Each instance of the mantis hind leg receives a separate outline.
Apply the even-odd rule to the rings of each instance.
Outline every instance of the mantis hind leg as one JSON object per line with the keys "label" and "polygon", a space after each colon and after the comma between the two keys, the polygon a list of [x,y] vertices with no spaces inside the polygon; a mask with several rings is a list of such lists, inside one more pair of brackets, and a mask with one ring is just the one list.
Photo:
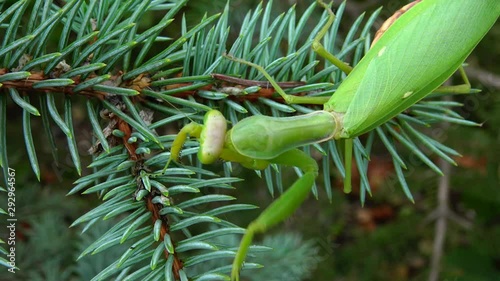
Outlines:
{"label": "mantis hind leg", "polygon": [[317,3],[325,9],[329,13],[329,17],[327,22],[318,33],[314,39],[312,44],[312,48],[317,54],[326,59],[336,66],[345,73],[348,74],[352,71],[352,67],[342,61],[326,50],[320,41],[326,34],[333,23],[335,19],[335,15],[329,6],[322,1],[318,0]]}
{"label": "mantis hind leg", "polygon": [[433,91],[435,92],[442,93],[463,94],[471,94],[480,92],[480,90],[474,89],[471,88],[471,85],[465,71],[463,66],[458,67],[458,72],[460,73],[461,77],[463,80],[463,84],[450,86],[441,86],[435,90]]}
{"label": "mantis hind leg", "polygon": [[308,155],[297,149],[286,152],[276,158],[271,160],[270,162],[292,166],[296,166],[300,168],[305,172],[303,176],[296,180],[293,185],[268,207],[263,211],[257,219],[250,223],[243,237],[239,248],[234,260],[231,275],[231,280],[239,280],[239,273],[245,259],[248,250],[253,240],[255,234],[263,233],[275,225],[281,222],[292,215],[308,196],[318,173],[318,167],[316,161]]}
{"label": "mantis hind leg", "polygon": [[284,91],[270,74],[261,66],[251,62],[226,54],[223,56],[235,62],[245,64],[258,70],[269,82],[273,87],[278,94],[282,97],[287,104],[315,104],[322,105],[328,101],[331,97],[318,97],[298,96],[286,94]]}
{"label": "mantis hind leg", "polygon": [[[279,95],[284,99],[287,104],[313,104],[324,105],[331,97],[315,97],[287,95],[274,79],[263,67],[245,60],[231,56],[232,55],[225,54],[224,56],[229,59],[252,67],[258,70],[268,80]],[[335,19],[335,15],[328,5],[321,1],[317,0],[317,3],[321,6],[326,9],[329,15],[327,22],[317,34],[312,43],[312,49],[320,56],[326,59],[345,73],[348,74],[352,71],[352,67],[337,58],[325,49],[320,41],[326,34],[332,25]]]}
{"label": "mantis hind leg", "polygon": [[351,175],[352,163],[353,143],[353,139],[345,139],[345,144],[344,142],[345,148],[345,152],[344,159],[345,163],[344,164],[345,168],[344,189],[344,193],[350,193],[352,190],[352,186],[351,181],[352,183]]}

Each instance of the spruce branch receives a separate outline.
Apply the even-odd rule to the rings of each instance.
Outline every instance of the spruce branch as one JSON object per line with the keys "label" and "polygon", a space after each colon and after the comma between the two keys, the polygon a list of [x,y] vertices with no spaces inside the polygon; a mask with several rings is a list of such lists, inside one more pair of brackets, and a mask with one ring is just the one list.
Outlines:
{"label": "spruce branch", "polygon": [[[1,6],[0,23],[4,38],[0,50],[0,162],[5,179],[8,173],[7,142],[7,109],[11,99],[23,112],[23,133],[32,170],[40,181],[40,170],[29,119],[40,116],[55,161],[58,149],[52,130],[53,122],[64,134],[70,156],[79,175],[81,168],[72,113],[76,97],[85,96],[88,119],[95,137],[90,151],[92,172],[77,179],[67,195],[95,193],[102,203],[77,219],[72,226],[85,224],[85,231],[101,220],[116,219],[116,223],[84,249],[78,258],[110,250],[112,246],[131,244],[92,280],[109,279],[127,275],[128,279],[224,280],[229,272],[230,259],[235,255],[234,244],[210,240],[215,237],[242,234],[245,230],[224,219],[225,215],[253,209],[254,205],[226,203],[236,198],[227,194],[240,179],[231,177],[232,163],[224,163],[225,177],[205,169],[193,156],[198,150],[197,142],[188,142],[182,152],[185,162],[169,166],[164,175],[159,172],[167,163],[175,134],[164,134],[163,128],[201,119],[205,111],[218,107],[233,124],[248,116],[263,114],[277,116],[307,113],[317,109],[316,105],[287,105],[257,70],[227,59],[224,54],[240,57],[264,67],[288,94],[330,97],[345,77],[339,69],[320,58],[311,50],[311,42],[327,20],[326,12],[315,18],[316,4],[311,4],[301,16],[292,8],[275,18],[271,17],[272,1],[247,13],[234,43],[229,40],[229,5],[219,14],[204,16],[195,26],[188,26],[185,16],[180,17],[179,12],[187,1],[69,1],[65,3],[38,0],[31,4],[27,1],[17,1],[6,7]],[[453,164],[457,152],[426,135],[425,129],[435,123],[445,121],[473,127],[479,124],[464,120],[450,109],[458,104],[428,100],[416,105],[364,137],[354,139],[354,156],[360,176],[360,199],[363,204],[371,189],[367,174],[373,143],[379,139],[391,156],[396,174],[406,196],[414,201],[403,174],[407,166],[398,146],[403,145],[437,173],[442,173],[424,149]],[[337,9],[335,22],[324,38],[328,51],[355,66],[368,50],[374,23],[381,11],[359,16],[345,33],[339,30],[346,4],[342,3]],[[303,148],[309,155],[320,151],[323,173],[322,180],[328,200],[332,201],[330,172],[335,168],[343,177],[346,173],[338,142],[331,141]],[[279,166],[273,165],[258,174],[263,175],[270,193],[283,192],[283,179],[288,174]],[[165,16],[144,30],[138,27],[141,19],[160,9]],[[180,35],[176,38],[168,38],[160,34],[180,20]],[[217,266],[202,272],[195,270],[201,264],[216,261]],[[315,186],[312,193],[318,198],[321,194]],[[247,268],[261,267],[256,263],[248,263]],[[62,109],[57,106],[59,100],[63,101]]]}

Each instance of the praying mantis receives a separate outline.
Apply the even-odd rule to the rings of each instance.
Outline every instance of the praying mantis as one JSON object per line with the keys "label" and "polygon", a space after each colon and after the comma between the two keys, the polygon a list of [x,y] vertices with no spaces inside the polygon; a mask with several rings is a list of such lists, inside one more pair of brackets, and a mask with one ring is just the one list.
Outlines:
{"label": "praying mantis", "polygon": [[[285,117],[252,116],[244,119],[227,131],[227,121],[219,111],[213,110],[206,113],[203,125],[193,122],[183,127],[172,144],[170,161],[177,161],[182,147],[188,136],[196,138],[201,142],[198,157],[203,164],[210,164],[219,159],[239,163],[246,168],[260,170],[271,164],[277,164],[298,167],[305,173],[248,226],[235,257],[231,273],[231,280],[239,280],[239,272],[242,267],[248,250],[255,234],[265,232],[291,215],[307,197],[318,174],[318,166],[315,160],[297,147],[333,139],[345,141],[345,167],[344,190],[347,194],[351,189],[350,169],[352,160],[353,138],[365,133],[386,122],[428,95],[442,84],[458,69],[464,75],[461,65],[498,18],[500,14],[500,2],[496,0],[420,0],[413,3],[411,7],[390,26],[353,69],[326,51],[320,42],[334,21],[335,16],[327,4],[317,1],[329,14],[328,21],[315,38],[312,45],[314,51],[331,62],[348,75],[335,93],[330,98],[287,95],[274,80],[261,66],[226,54],[228,59],[254,67],[263,74],[287,104],[323,104],[323,110],[299,116]],[[465,83],[450,90],[467,93],[471,88],[464,74]]]}

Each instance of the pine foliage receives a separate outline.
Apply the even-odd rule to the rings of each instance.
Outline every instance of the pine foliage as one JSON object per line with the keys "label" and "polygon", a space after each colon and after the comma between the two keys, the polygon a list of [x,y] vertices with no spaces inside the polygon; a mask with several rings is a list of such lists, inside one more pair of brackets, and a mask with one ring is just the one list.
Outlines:
{"label": "pine foliage", "polygon": [[[245,229],[225,219],[226,214],[255,209],[254,205],[230,203],[237,198],[226,194],[241,179],[230,176],[235,164],[223,163],[224,177],[201,165],[193,155],[198,151],[198,143],[190,140],[182,151],[183,164],[173,164],[162,174],[175,134],[163,134],[165,126],[178,127],[194,120],[201,122],[204,112],[216,107],[234,124],[243,118],[259,114],[278,116],[307,113],[316,110],[314,106],[283,104],[266,85],[246,85],[245,81],[266,79],[255,70],[224,58],[225,53],[262,65],[278,81],[302,81],[286,89],[286,93],[330,97],[345,77],[344,73],[311,51],[312,39],[327,20],[326,11],[318,18],[313,17],[319,8],[314,3],[300,16],[293,7],[276,17],[272,16],[272,1],[247,13],[241,26],[236,40],[229,41],[231,12],[228,4],[220,14],[206,15],[195,26],[188,26],[185,15],[180,12],[188,0],[69,1],[63,5],[50,1],[23,1],[0,5],[0,31],[2,35],[0,51],[0,163],[6,180],[8,175],[7,108],[13,103],[22,109],[23,125],[18,134],[23,134],[30,166],[39,180],[41,174],[31,128],[31,118],[41,118],[55,161],[57,148],[52,126],[57,126],[64,135],[71,158],[78,174],[82,174],[72,113],[76,96],[87,96],[85,108],[93,136],[91,173],[77,179],[67,195],[96,194],[102,203],[73,222],[72,226],[82,225],[84,232],[90,232],[103,220],[112,220],[109,228],[82,250],[79,259],[102,252],[116,251],[118,245],[125,245],[115,260],[93,276],[91,280],[227,280],[237,244],[220,237],[239,237]],[[449,109],[461,104],[430,99],[419,103],[362,138],[355,138],[355,162],[361,176],[360,202],[364,202],[367,194],[371,194],[367,173],[370,152],[375,141],[383,143],[392,158],[396,174],[407,197],[413,199],[403,174],[406,164],[398,151],[403,147],[411,151],[435,172],[442,173],[429,157],[429,152],[455,165],[452,157],[460,154],[422,132],[434,123],[444,121],[467,125],[478,125],[464,119]],[[369,47],[373,25],[380,11],[357,18],[344,37],[340,37],[339,28],[345,8],[345,2],[337,8],[335,23],[323,40],[330,52],[355,66]],[[332,200],[330,171],[335,169],[343,178],[345,171],[338,143],[331,141],[303,148],[307,152],[320,151],[323,175],[321,181],[328,200]],[[283,192],[282,167],[274,165],[256,174],[265,178],[269,191],[272,195]],[[140,26],[140,21],[154,11],[160,11],[164,16],[147,29]],[[160,35],[175,22],[180,22],[180,37],[171,38]],[[311,257],[315,254],[314,246],[302,246],[294,256]],[[245,264],[245,269],[259,268],[265,259]],[[271,244],[276,245],[300,240],[288,237]],[[225,80],[227,75],[239,77],[239,83]],[[267,248],[254,246],[252,251],[257,254]],[[0,256],[0,262],[8,267],[6,258]],[[313,192],[317,198],[320,194],[315,186]],[[281,269],[277,266],[271,281]]]}

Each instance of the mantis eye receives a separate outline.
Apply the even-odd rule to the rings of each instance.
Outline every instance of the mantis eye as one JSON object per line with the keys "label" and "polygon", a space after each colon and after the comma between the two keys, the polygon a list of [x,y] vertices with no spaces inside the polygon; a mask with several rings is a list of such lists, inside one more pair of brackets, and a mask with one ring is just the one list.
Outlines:
{"label": "mantis eye", "polygon": [[216,110],[212,110],[207,112],[204,118],[204,126],[202,131],[200,135],[200,149],[198,153],[198,157],[203,164],[210,164],[215,162],[219,157],[222,151],[224,144],[227,128],[227,122],[222,113]]}

